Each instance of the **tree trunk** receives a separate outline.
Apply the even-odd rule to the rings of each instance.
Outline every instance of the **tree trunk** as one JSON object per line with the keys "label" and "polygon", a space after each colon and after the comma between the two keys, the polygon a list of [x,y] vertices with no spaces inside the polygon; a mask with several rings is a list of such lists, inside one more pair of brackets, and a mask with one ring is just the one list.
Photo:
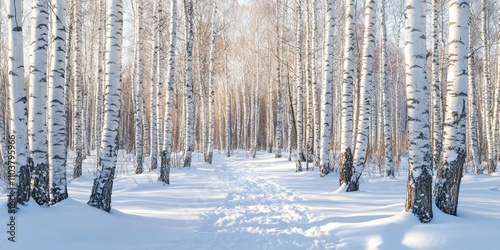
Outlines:
{"label": "tree trunk", "polygon": [[169,183],[170,164],[172,148],[172,113],[174,102],[174,95],[175,65],[175,59],[177,23],[177,0],[172,0],[171,5],[171,18],[169,30],[170,30],[170,44],[168,54],[168,60],[169,64],[168,68],[167,77],[166,110],[164,120],[165,118],[164,135],[164,142],[163,149],[161,157],[161,162],[160,175],[158,180],[168,185]]}
{"label": "tree trunk", "polygon": [[375,11],[376,5],[374,0],[370,0],[366,2],[365,13],[365,25],[363,49],[362,69],[359,93],[359,107],[355,151],[353,155],[353,170],[351,178],[348,183],[347,192],[359,190],[359,180],[366,162],[368,140],[370,121],[370,112],[371,108],[370,101],[371,97],[372,73],[375,40],[374,39],[376,18]]}
{"label": "tree trunk", "polygon": [[303,150],[303,95],[302,62],[302,40],[301,36],[302,32],[302,1],[297,1],[296,10],[296,17],[297,22],[296,29],[296,65],[295,72],[296,76],[297,102],[297,132],[297,151],[296,168],[296,172],[301,172],[302,170],[301,162],[304,162],[306,159]]}
{"label": "tree trunk", "polygon": [[154,0],[153,33],[153,44],[151,70],[151,85],[150,89],[151,97],[150,104],[151,110],[150,133],[150,169],[157,169],[157,150],[158,146],[157,137],[157,112],[156,108],[157,102],[157,80],[158,60],[158,35],[159,31],[158,24],[158,13],[159,5],[158,0]]}
{"label": "tree trunk", "polygon": [[324,56],[322,94],[322,104],[321,121],[322,127],[320,136],[321,138],[320,161],[320,176],[323,177],[330,173],[331,169],[330,164],[330,140],[332,108],[332,77],[334,53],[334,30],[335,22],[334,17],[333,0],[328,1],[325,30],[324,51]]}
{"label": "tree trunk", "polygon": [[478,134],[477,116],[476,93],[477,95],[476,87],[476,83],[474,69],[475,66],[474,61],[474,48],[471,36],[472,32],[469,31],[468,61],[468,106],[467,127],[466,131],[468,131],[469,141],[469,148],[472,159],[473,170],[475,174],[481,174],[483,170],[479,153],[478,142]]}
{"label": "tree trunk", "polygon": [[212,15],[211,33],[210,54],[210,61],[209,92],[209,116],[208,145],[207,150],[205,158],[205,162],[212,164],[215,136],[214,134],[215,120],[215,93],[214,89],[215,79],[215,38],[216,32],[215,25],[215,21],[217,9],[215,2],[214,3]]}
{"label": "tree trunk", "polygon": [[8,60],[8,86],[9,92],[8,99],[10,111],[9,135],[8,139],[9,143],[9,148],[14,147],[13,152],[16,160],[14,166],[9,165],[9,169],[15,166],[15,179],[8,175],[9,188],[17,188],[17,201],[20,205],[30,200],[30,172],[28,164],[29,153],[28,149],[27,110],[26,100],[27,101],[24,83],[23,44],[22,25],[22,8],[22,1],[16,0],[9,0],[7,12],[8,14],[8,56],[11,60]]}
{"label": "tree trunk", "polygon": [[31,174],[32,180],[31,195],[36,202],[41,206],[45,207],[49,205],[50,201],[49,196],[49,171],[47,151],[47,126],[46,121],[47,87],[47,69],[48,29],[48,21],[49,17],[47,0],[38,0],[33,3],[32,21],[31,44],[29,93],[28,132],[30,158],[29,163],[32,170]]}
{"label": "tree trunk", "polygon": [[65,71],[66,67],[65,62],[66,35],[65,28],[66,24],[65,15],[65,8],[63,0],[52,0],[52,11],[55,15],[51,19],[51,30],[52,34],[51,41],[51,67],[48,88],[48,138],[49,182],[51,186],[49,195],[52,205],[68,198],[66,174],[67,154],[67,140],[65,100]]}
{"label": "tree trunk", "polygon": [[143,30],[142,23],[143,13],[142,0],[136,0],[135,3],[136,3],[135,8],[136,8],[135,19],[136,26],[135,29],[136,35],[135,39],[136,59],[137,60],[136,67],[134,86],[134,101],[135,111],[134,116],[135,126],[135,151],[134,166],[136,174],[141,174],[143,171],[143,118],[142,120],[143,112],[143,105],[144,101],[143,92],[143,58],[142,54],[143,48]]}
{"label": "tree trunk", "polygon": [[435,199],[436,206],[445,213],[452,215],[456,215],[458,204],[458,199],[460,186],[466,155],[466,149],[465,145],[466,135],[467,102],[468,80],[468,55],[467,51],[469,40],[469,29],[470,13],[469,0],[451,0],[449,6],[450,19],[449,28],[449,56],[448,79],[445,117],[443,137],[443,154],[441,163],[436,174],[435,189],[436,196]]}
{"label": "tree trunk", "polygon": [[385,150],[384,159],[385,164],[386,176],[394,178],[395,176],[395,171],[392,160],[391,133],[390,129],[391,123],[389,108],[390,103],[388,98],[389,94],[389,86],[387,72],[387,59],[386,44],[387,40],[386,31],[386,20],[385,16],[386,4],[385,0],[382,0],[381,13],[381,69],[380,76],[382,88],[380,88],[382,95],[382,101],[381,99],[382,106],[383,132],[385,144],[384,146]]}
{"label": "tree trunk", "polygon": [[354,52],[355,26],[354,16],[355,12],[355,0],[346,0],[345,29],[344,57],[342,89],[341,112],[341,129],[340,162],[339,185],[348,184],[352,177],[353,167],[352,151],[353,123],[353,101],[354,59],[355,61]]}
{"label": "tree trunk", "polygon": [[107,2],[107,33],[106,56],[106,82],[104,108],[104,122],[101,149],[100,168],[94,181],[91,194],[87,204],[93,207],[109,212],[111,208],[111,200],[114,174],[115,174],[118,146],[118,131],[120,116],[120,111],[121,101],[120,97],[121,87],[121,61],[122,57],[121,53],[123,28],[123,23],[122,0],[113,0]]}
{"label": "tree trunk", "polygon": [[433,216],[432,209],[432,163],[429,134],[429,123],[428,100],[426,69],[426,57],[427,53],[426,46],[425,28],[426,22],[425,12],[426,6],[426,0],[407,0],[405,13],[406,19],[406,32],[405,51],[406,73],[407,113],[409,170],[405,211],[410,211],[417,216],[422,223],[430,222]]}
{"label": "tree trunk", "polygon": [[432,60],[432,77],[431,82],[432,86],[431,91],[431,101],[432,123],[431,132],[432,130],[432,155],[433,159],[432,163],[434,169],[437,169],[440,159],[440,155],[442,147],[442,141],[441,108],[441,91],[440,87],[441,85],[439,77],[439,69],[438,46],[438,7],[437,0],[432,0],[432,23],[431,28]]}
{"label": "tree trunk", "polygon": [[83,102],[82,80],[83,80],[81,67],[79,65],[81,62],[82,34],[81,15],[81,1],[77,0],[73,9],[73,15],[75,23],[74,37],[73,60],[72,77],[74,86],[73,103],[73,127],[74,149],[74,161],[73,178],[77,178],[81,176],[82,172],[83,151],[82,138],[82,114]]}

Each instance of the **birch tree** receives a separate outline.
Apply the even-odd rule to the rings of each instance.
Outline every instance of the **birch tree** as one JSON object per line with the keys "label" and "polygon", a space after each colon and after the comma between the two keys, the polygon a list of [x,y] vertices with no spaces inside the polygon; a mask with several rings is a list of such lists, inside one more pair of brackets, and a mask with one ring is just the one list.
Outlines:
{"label": "birch tree", "polygon": [[296,168],[296,172],[302,171],[301,162],[306,161],[305,156],[303,150],[303,98],[302,59],[302,41],[301,37],[302,31],[302,1],[297,1],[296,10],[296,67],[295,72],[296,76],[297,102],[297,126],[296,130],[297,136],[297,153]]}
{"label": "birch tree", "polygon": [[38,0],[33,3],[32,14],[32,21],[30,67],[29,94],[28,131],[30,158],[30,162],[32,171],[31,176],[33,180],[31,194],[34,200],[41,206],[45,207],[49,205],[49,171],[47,151],[47,128],[46,121],[47,87],[47,66],[48,32],[48,21],[49,17],[47,0]]}
{"label": "birch tree", "polygon": [[194,31],[193,18],[193,0],[185,0],[185,6],[186,32],[186,71],[185,90],[186,112],[186,128],[185,141],[184,160],[183,167],[190,167],[192,159],[192,153],[194,149],[194,110],[192,68],[192,52]]}
{"label": "birch tree", "polygon": [[215,37],[216,33],[215,24],[215,19],[217,12],[217,8],[215,2],[214,3],[212,17],[210,43],[210,49],[209,84],[209,105],[208,109],[209,113],[208,124],[209,129],[208,130],[208,145],[206,151],[205,162],[212,164],[214,146],[214,142],[215,134],[214,136],[215,118],[215,92],[214,88],[215,80]]}
{"label": "birch tree", "polygon": [[342,90],[341,111],[341,138],[340,149],[341,153],[340,158],[339,185],[341,186],[348,183],[351,180],[353,168],[352,144],[353,126],[353,91],[354,69],[354,54],[355,24],[354,20],[355,6],[355,0],[346,0],[345,29],[344,57],[343,70]]}
{"label": "birch tree", "polygon": [[8,150],[14,152],[15,160],[15,176],[14,180],[9,177],[9,186],[17,189],[16,199],[19,204],[23,204],[29,200],[30,196],[30,172],[28,164],[29,153],[28,148],[27,109],[27,101],[24,83],[23,42],[22,23],[22,1],[18,0],[9,0],[7,4],[7,11],[8,21],[7,25],[8,37],[8,56],[11,60],[8,60],[8,89],[9,91],[8,100],[10,112],[9,123],[9,135],[8,139],[9,143]]}
{"label": "birch tree", "polygon": [[386,18],[385,14],[386,6],[386,1],[382,0],[381,13],[381,35],[381,45],[380,43],[381,51],[381,63],[380,78],[381,86],[380,90],[382,93],[382,101],[381,99],[382,106],[383,132],[385,144],[384,161],[385,162],[386,176],[395,178],[395,172],[392,160],[391,133],[390,129],[391,125],[391,120],[389,116],[389,107],[390,103],[388,98],[389,94],[389,86],[387,72],[387,56],[386,45],[387,41],[386,28]]}
{"label": "birch tree", "polygon": [[159,28],[158,17],[159,19],[158,12],[159,4],[158,0],[154,0],[153,28],[153,44],[151,68],[151,76],[150,89],[151,97],[150,103],[151,111],[150,134],[150,144],[151,142],[150,151],[150,162],[151,169],[157,169],[157,149],[158,145],[157,138],[157,112],[156,108],[157,102],[156,98],[157,98],[157,82],[158,58],[158,38]]}
{"label": "birch tree", "polygon": [[64,2],[63,0],[52,0],[52,12],[50,12],[55,14],[51,17],[51,64],[48,86],[48,113],[47,117],[48,131],[48,154],[49,172],[50,194],[49,194],[51,205],[68,198],[66,174],[67,154],[67,149],[66,110],[65,85],[66,67],[65,63],[66,41],[66,16]]}
{"label": "birch tree", "polygon": [[167,78],[166,109],[164,120],[165,125],[164,126],[164,142],[161,157],[160,177],[157,179],[165,184],[169,184],[170,162],[171,153],[172,149],[172,115],[174,96],[175,65],[175,61],[177,22],[177,0],[172,0],[171,3],[171,11],[170,9],[171,17],[170,24],[169,28],[170,32],[168,58],[169,66],[168,64]]}
{"label": "birch tree", "polygon": [[324,52],[324,56],[322,94],[322,104],[321,121],[322,127],[320,136],[321,138],[320,161],[320,176],[323,177],[330,173],[330,135],[331,127],[332,105],[332,79],[334,52],[334,30],[335,22],[334,17],[333,0],[328,0],[326,20]]}
{"label": "birch tree", "polygon": [[426,0],[407,0],[405,9],[406,25],[405,27],[406,31],[405,50],[407,109],[408,143],[409,169],[405,210],[410,211],[423,223],[430,222],[433,216],[432,209],[432,168],[430,143],[429,134],[429,121],[426,67],[426,33],[425,29],[426,21],[425,11],[426,7]]}
{"label": "birch tree", "polygon": [[437,169],[440,160],[442,131],[441,118],[441,91],[440,86],[441,86],[439,74],[439,58],[438,43],[439,45],[438,36],[438,0],[432,0],[432,9],[431,7],[432,15],[431,19],[432,21],[431,27],[432,61],[431,98],[432,128],[431,126],[432,136],[432,160],[433,168]]}
{"label": "birch tree", "polygon": [[283,27],[281,27],[283,17],[285,16],[282,9],[286,8],[279,5],[287,6],[282,1],[278,0],[276,6],[276,36],[277,34],[276,54],[278,55],[277,70],[277,85],[277,108],[276,127],[275,158],[281,158],[282,156],[281,151],[283,146],[282,142],[283,120],[282,81],[283,70],[282,66],[283,62],[283,42],[282,40],[284,36],[283,33]]}
{"label": "birch tree", "polygon": [[82,70],[80,66],[82,58],[81,54],[82,42],[82,29],[81,18],[82,20],[81,11],[81,1],[77,0],[74,4],[73,8],[74,26],[74,37],[73,60],[72,77],[74,86],[73,101],[73,128],[74,150],[74,165],[73,178],[77,178],[81,176],[82,172],[83,153],[82,134],[82,121],[83,99],[82,80],[83,82]]}
{"label": "birch tree", "polygon": [[494,122],[492,122],[492,108],[490,104],[491,100],[491,96],[490,91],[494,89],[491,84],[489,47],[490,47],[488,30],[487,26],[488,20],[487,14],[488,6],[488,0],[482,0],[482,32],[483,48],[484,52],[483,57],[483,80],[485,88],[486,88],[484,92],[485,108],[486,111],[484,115],[485,119],[485,128],[486,136],[487,144],[486,142],[487,156],[487,168],[489,174],[496,171],[496,155],[493,136],[493,130]]}
{"label": "birch tree", "polygon": [[370,106],[372,78],[372,73],[375,39],[375,24],[376,20],[375,9],[376,5],[374,0],[368,0],[365,7],[365,24],[363,48],[362,67],[359,93],[359,110],[357,127],[355,151],[353,155],[353,169],[351,178],[348,183],[347,192],[359,190],[359,182],[366,160],[366,152],[368,141],[370,121]]}
{"label": "birch tree", "polygon": [[468,135],[469,147],[469,151],[472,157],[473,170],[475,174],[479,174],[483,171],[479,154],[478,141],[477,109],[476,98],[477,93],[476,88],[476,83],[474,70],[475,66],[474,59],[474,48],[472,40],[472,33],[473,32],[469,31],[468,61],[468,102],[467,131],[469,131]]}
{"label": "birch tree", "polygon": [[[99,45],[98,52],[97,72],[97,76],[96,103],[95,131],[94,134],[96,157],[96,159],[100,159],[100,151],[102,130],[103,96],[102,98],[103,90],[104,66],[103,66],[105,58],[105,32],[106,8],[106,4],[105,0],[99,0],[99,20],[101,20],[99,23],[99,37],[98,41]],[[98,162],[96,166],[98,168]]]}
{"label": "birch tree", "polygon": [[456,215],[458,204],[458,199],[462,174],[466,156],[466,150],[465,146],[466,136],[467,103],[468,79],[468,54],[470,9],[469,0],[451,0],[449,6],[450,19],[449,22],[449,37],[448,41],[449,53],[449,63],[447,81],[445,123],[444,121],[443,145],[442,160],[436,175],[435,190],[436,195],[435,200],[436,206],[445,213],[452,215]]}
{"label": "birch tree", "polygon": [[90,197],[87,204],[93,207],[109,212],[111,208],[111,199],[114,174],[115,174],[118,146],[118,129],[120,117],[120,113],[121,101],[120,97],[121,87],[121,54],[123,27],[123,23],[122,0],[112,0],[107,2],[107,22],[106,65],[106,80],[104,107],[104,120],[101,149],[100,167],[94,180]]}
{"label": "birch tree", "polygon": [[136,66],[134,78],[134,103],[135,111],[134,116],[135,126],[135,152],[134,165],[136,174],[141,174],[143,171],[143,118],[142,120],[143,112],[143,106],[144,100],[143,93],[144,89],[143,78],[143,33],[143,8],[141,0],[136,0],[135,26],[135,46]]}

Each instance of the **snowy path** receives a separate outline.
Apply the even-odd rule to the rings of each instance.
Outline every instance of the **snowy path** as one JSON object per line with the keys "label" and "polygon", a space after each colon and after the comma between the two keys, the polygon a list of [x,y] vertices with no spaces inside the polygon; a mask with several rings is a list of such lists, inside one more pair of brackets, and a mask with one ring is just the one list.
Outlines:
{"label": "snowy path", "polygon": [[[283,159],[276,159],[273,154],[259,152],[256,158],[248,158],[246,151],[237,151],[230,159],[220,153],[214,154],[214,164],[204,163],[201,154],[195,154],[192,168],[173,168],[171,174],[171,185],[165,186],[157,182],[157,170],[135,175],[131,156],[120,158],[113,186],[112,211],[107,213],[86,205],[91,190],[95,168],[93,159],[84,160],[84,175],[68,184],[70,198],[52,207],[42,208],[33,202],[21,207],[16,217],[17,242],[12,243],[7,240],[8,233],[0,234],[0,249],[18,250],[31,249],[40,249],[40,242],[51,242],[51,248],[56,250],[117,249],[123,250],[208,249],[334,249],[338,250],[365,249],[476,249],[479,242],[481,249],[498,250],[498,226],[500,222],[500,174],[475,176],[466,173],[462,179],[458,216],[448,216],[434,208],[434,218],[431,223],[422,224],[410,213],[403,212],[406,186],[406,169],[401,169],[397,179],[380,178],[375,168],[363,176],[361,190],[350,194],[338,189],[338,175],[334,173],[320,179],[318,170],[296,173],[294,163]],[[0,221],[5,225],[9,222],[7,213],[0,213]],[[0,196],[0,206],[6,207],[6,194]]]}
{"label": "snowy path", "polygon": [[[232,159],[227,163],[226,174],[217,183],[223,183],[221,187],[229,192],[223,204],[204,215],[202,225],[196,232],[195,245],[204,246],[210,249],[239,249],[243,248],[254,249],[281,249],[304,248],[304,231],[311,226],[311,218],[314,217],[308,209],[300,204],[302,198],[290,190],[266,178],[267,173],[257,170],[254,163],[243,162]],[[248,242],[252,242],[252,245],[243,245]]]}

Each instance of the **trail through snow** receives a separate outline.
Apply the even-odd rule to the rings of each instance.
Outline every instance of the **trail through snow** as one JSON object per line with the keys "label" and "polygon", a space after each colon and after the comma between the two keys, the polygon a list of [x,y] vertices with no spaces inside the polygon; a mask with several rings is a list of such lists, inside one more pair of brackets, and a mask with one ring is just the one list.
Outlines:
{"label": "trail through snow", "polygon": [[[171,172],[171,185],[164,186],[156,181],[158,174],[156,170],[138,175],[134,174],[132,157],[124,153],[119,158],[113,187],[112,208],[109,214],[87,205],[95,172],[95,159],[90,157],[84,161],[83,176],[68,184],[69,199],[48,208],[42,208],[32,201],[21,207],[16,216],[16,243],[8,242],[7,226],[9,218],[5,208],[0,211],[0,250],[46,249],[49,243],[51,249],[60,250],[114,249],[127,250],[201,249],[236,249],[240,250],[269,249],[355,249],[466,249],[499,250],[498,227],[500,223],[500,174],[474,176],[465,173],[461,185],[458,216],[450,216],[442,213],[434,207],[434,217],[431,223],[422,224],[410,213],[403,212],[405,197],[407,167],[402,165],[396,180],[380,177],[376,168],[367,168],[363,176],[360,191],[349,193],[338,190],[338,176],[335,172],[323,178],[319,177],[318,169],[296,173],[294,162],[274,158],[273,154],[259,152],[256,159],[250,158],[245,151],[235,151],[230,159],[219,153],[214,154],[214,164],[204,163],[201,154],[194,154],[192,168],[173,168]],[[7,197],[4,193],[0,198],[0,207],[6,208]],[[68,176],[73,172],[69,163]]]}
{"label": "trail through snow", "polygon": [[[222,180],[222,188],[227,191],[227,196],[222,204],[204,215],[202,225],[197,231],[195,241],[197,245],[203,245],[210,249],[235,249],[242,246],[257,249],[279,249],[306,248],[304,231],[311,226],[311,218],[314,217],[308,209],[301,204],[301,198],[290,190],[266,178],[266,173],[258,170],[250,164],[232,159],[227,162],[226,173]],[[250,246],[245,246],[244,242],[252,242]]]}

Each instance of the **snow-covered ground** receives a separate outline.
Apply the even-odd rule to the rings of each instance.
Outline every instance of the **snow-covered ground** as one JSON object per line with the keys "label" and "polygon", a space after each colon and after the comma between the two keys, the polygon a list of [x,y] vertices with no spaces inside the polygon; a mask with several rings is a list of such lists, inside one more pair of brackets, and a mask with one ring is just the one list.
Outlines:
{"label": "snow-covered ground", "polygon": [[321,179],[317,170],[295,173],[295,164],[284,159],[275,159],[273,154],[259,152],[256,159],[248,158],[244,151],[238,151],[234,157],[228,158],[216,153],[213,165],[204,163],[199,155],[194,158],[193,168],[185,169],[172,169],[170,186],[165,186],[155,181],[158,175],[155,171],[138,175],[133,174],[132,164],[129,157],[121,157],[113,189],[112,213],[104,212],[86,205],[90,193],[95,167],[91,160],[85,160],[84,176],[71,182],[68,187],[70,198],[50,208],[41,208],[32,201],[16,215],[16,243],[7,241],[9,220],[6,210],[7,197],[4,193],[0,198],[0,223],[0,249],[223,249],[462,249],[500,249],[499,231],[500,227],[500,175],[486,176],[465,175],[462,181],[458,213],[457,217],[445,215],[434,207],[434,218],[431,223],[421,224],[412,214],[403,212],[406,187],[406,171],[402,170],[396,180],[378,177],[375,173],[365,175],[359,192],[347,193],[338,190],[338,174],[333,174]]}

